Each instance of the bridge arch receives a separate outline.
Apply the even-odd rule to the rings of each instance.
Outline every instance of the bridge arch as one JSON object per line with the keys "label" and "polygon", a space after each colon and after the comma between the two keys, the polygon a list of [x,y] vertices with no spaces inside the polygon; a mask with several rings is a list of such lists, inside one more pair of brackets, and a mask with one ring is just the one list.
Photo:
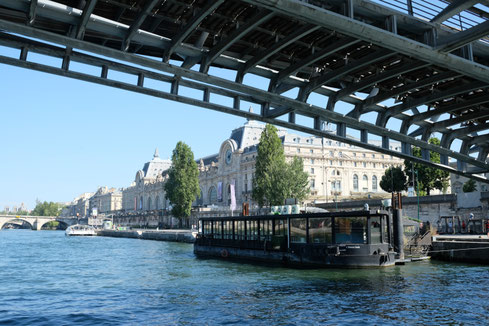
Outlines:
{"label": "bridge arch", "polygon": [[56,228],[57,230],[60,229],[64,230],[70,225],[62,220],[56,219],[51,221],[46,221],[41,224],[39,228],[40,229],[41,229],[46,225],[51,222],[58,222],[59,227]]}
{"label": "bridge arch", "polygon": [[34,229],[34,227],[33,223],[32,223],[26,219],[23,218],[19,218],[12,216],[12,218],[0,218],[0,230],[3,229],[6,224],[17,221],[21,221],[26,223],[29,224],[30,228],[30,229]]}

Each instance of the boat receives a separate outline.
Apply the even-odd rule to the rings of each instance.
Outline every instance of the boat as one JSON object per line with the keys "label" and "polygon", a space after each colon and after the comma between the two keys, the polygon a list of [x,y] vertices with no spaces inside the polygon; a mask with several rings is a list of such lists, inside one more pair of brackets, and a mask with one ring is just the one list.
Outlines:
{"label": "boat", "polygon": [[87,225],[76,224],[76,225],[69,226],[65,231],[65,235],[68,236],[93,236],[97,235],[96,230],[93,226]]}
{"label": "boat", "polygon": [[217,257],[223,259],[249,260],[267,263],[274,263],[294,267],[309,267],[313,268],[334,267],[379,267],[394,266],[396,261],[396,254],[394,250],[393,221],[391,213],[387,211],[362,210],[364,211],[308,213],[302,214],[226,217],[205,217],[199,219],[199,232],[194,244],[194,252],[197,257]]}

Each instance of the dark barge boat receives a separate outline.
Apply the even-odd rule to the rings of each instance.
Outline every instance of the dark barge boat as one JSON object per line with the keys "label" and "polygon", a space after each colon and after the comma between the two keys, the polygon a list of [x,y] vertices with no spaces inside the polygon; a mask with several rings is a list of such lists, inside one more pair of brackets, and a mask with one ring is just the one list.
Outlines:
{"label": "dark barge boat", "polygon": [[361,211],[316,213],[285,215],[240,216],[236,217],[209,217],[199,219],[199,231],[194,246],[194,253],[199,257],[218,257],[226,259],[236,259],[283,264],[289,266],[318,268],[331,266],[354,267],[368,267],[391,266],[395,264],[395,257],[396,253],[393,249],[392,215],[387,211],[366,211]]}

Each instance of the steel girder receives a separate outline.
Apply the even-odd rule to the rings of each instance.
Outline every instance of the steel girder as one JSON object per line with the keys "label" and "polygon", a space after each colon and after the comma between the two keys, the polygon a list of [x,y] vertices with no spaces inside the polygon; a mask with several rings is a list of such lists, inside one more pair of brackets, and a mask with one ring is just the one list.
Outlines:
{"label": "steel girder", "polygon": [[[268,122],[438,167],[454,173],[470,176],[470,169],[457,171],[448,164],[448,156],[481,171],[489,171],[486,159],[488,146],[483,142],[484,136],[467,136],[465,124],[477,125],[473,129],[484,131],[489,108],[485,99],[489,85],[489,49],[479,42],[473,43],[474,59],[469,60],[447,47],[441,49],[422,42],[428,32],[439,37],[440,43],[461,44],[460,36],[449,32],[438,24],[428,23],[364,0],[351,0],[346,11],[341,0],[322,1],[262,0],[199,1],[190,6],[184,0],[136,1],[133,7],[115,0],[100,1],[88,0],[82,9],[75,8],[76,0],[2,0],[0,7],[0,29],[40,40],[34,45],[31,40],[2,33],[0,39],[3,45],[20,49],[19,59],[1,57],[1,62],[178,101],[249,118]],[[28,52],[37,52],[63,58],[62,68],[28,62]],[[79,61],[100,67],[101,76],[92,76],[70,71],[69,60]],[[442,165],[411,156],[410,146],[419,146],[425,153],[431,150],[439,153],[444,159]],[[138,84],[132,85],[107,79],[109,69],[121,70],[138,76]],[[270,82],[268,91],[242,84],[247,72],[267,78]],[[223,67],[236,72],[235,82],[209,75],[210,66]],[[170,93],[144,87],[144,78],[152,78],[171,84]],[[451,135],[444,148],[426,143],[432,132]],[[189,98],[179,92],[179,85],[201,90],[204,96],[201,100]],[[210,94],[218,94],[233,98],[234,106],[228,107],[210,102]],[[167,64],[169,58],[186,59],[183,68],[200,63],[200,73]],[[254,114],[240,110],[241,99],[262,106],[261,114]],[[471,41],[487,33],[485,23],[466,31]],[[346,116],[335,111],[335,104],[341,101],[352,104],[355,108]],[[307,102],[311,92],[329,97],[328,102],[318,106]],[[338,124],[336,135],[321,129],[321,121]],[[298,125],[295,121],[295,115],[310,117],[314,122],[312,126]],[[458,138],[463,142],[462,153],[450,150],[448,144]],[[387,129],[391,116],[403,121],[398,131]],[[368,133],[381,137],[383,146],[379,147],[368,143]],[[280,94],[295,87],[299,89],[299,96],[294,100]],[[362,136],[359,141],[346,136],[347,128],[359,130]],[[401,142],[403,151],[399,153],[389,148],[389,139]],[[377,124],[368,123],[363,116],[370,112],[378,113]],[[387,107],[381,103],[391,98],[404,103]],[[71,49],[83,50],[105,58],[83,55]],[[466,153],[480,149],[477,160]],[[411,125],[417,125],[419,129],[407,136]],[[288,112],[290,121],[285,122],[279,118]],[[428,121],[447,114],[451,117],[436,121]],[[52,47],[44,42],[60,44],[63,48]],[[128,64],[123,65],[112,60],[122,60]],[[146,68],[164,72],[158,74]],[[357,91],[366,96],[356,96]],[[475,176],[483,182],[487,179]]]}

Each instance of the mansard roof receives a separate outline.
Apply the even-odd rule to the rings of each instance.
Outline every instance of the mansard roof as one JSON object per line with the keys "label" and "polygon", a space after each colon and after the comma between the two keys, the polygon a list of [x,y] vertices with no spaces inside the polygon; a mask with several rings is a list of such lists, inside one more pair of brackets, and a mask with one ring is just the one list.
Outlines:
{"label": "mansard roof", "polygon": [[171,164],[171,160],[164,160],[160,158],[158,153],[158,149],[156,149],[153,158],[150,162],[145,163],[145,164],[142,170],[144,175],[144,178],[154,179],[164,171],[170,168]]}

